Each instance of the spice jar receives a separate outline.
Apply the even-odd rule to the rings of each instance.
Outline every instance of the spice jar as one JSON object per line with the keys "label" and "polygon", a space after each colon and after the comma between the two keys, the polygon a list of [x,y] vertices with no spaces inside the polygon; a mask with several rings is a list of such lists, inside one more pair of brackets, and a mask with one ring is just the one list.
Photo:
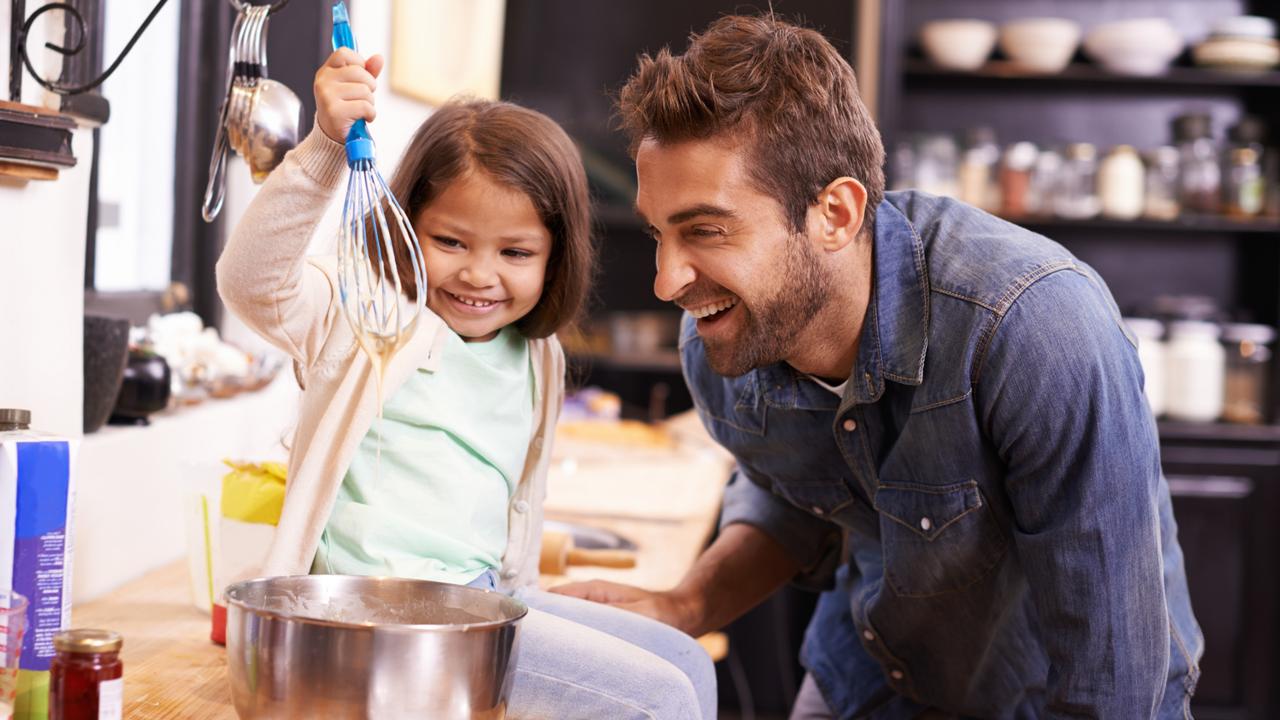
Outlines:
{"label": "spice jar", "polygon": [[1178,321],[1170,324],[1166,356],[1165,411],[1171,419],[1198,422],[1212,422],[1222,414],[1224,399],[1225,352],[1218,340],[1220,329],[1215,323],[1195,321]]}
{"label": "spice jar", "polygon": [[1207,114],[1194,113],[1180,116],[1174,119],[1174,136],[1179,149],[1180,163],[1179,200],[1184,211],[1203,213],[1217,213],[1220,207],[1221,173],[1217,150],[1211,136],[1211,120]]}
{"label": "spice jar", "polygon": [[1154,416],[1159,417],[1164,411],[1165,383],[1164,379],[1166,358],[1165,345],[1162,339],[1164,332],[1164,324],[1157,320],[1144,318],[1125,318],[1125,322],[1137,339],[1137,349],[1144,376],[1144,393]]}
{"label": "spice jar", "polygon": [[1020,217],[1028,214],[1030,209],[1028,204],[1032,172],[1037,159],[1038,153],[1036,146],[1029,142],[1019,142],[1010,146],[1005,152],[999,175],[1000,207],[1002,214],[1008,217]]}
{"label": "spice jar", "polygon": [[927,193],[947,197],[954,197],[958,196],[957,173],[957,146],[955,140],[949,135],[941,134],[925,135],[919,143],[914,174],[917,189]]}
{"label": "spice jar", "polygon": [[1232,423],[1261,424],[1266,420],[1267,387],[1270,370],[1271,350],[1268,345],[1276,339],[1276,331],[1271,326],[1248,324],[1230,324],[1223,327],[1223,340],[1226,347],[1226,377],[1225,381],[1223,419]]}
{"label": "spice jar", "polygon": [[1074,143],[1067,147],[1065,160],[1062,166],[1053,203],[1054,212],[1061,217],[1069,219],[1087,219],[1095,217],[1100,212],[1100,203],[1097,193],[1097,160],[1095,147],[1087,143]]}
{"label": "spice jar", "polygon": [[1029,215],[1047,216],[1053,213],[1053,199],[1057,192],[1058,182],[1064,160],[1056,150],[1044,149],[1038,154],[1032,170],[1026,198],[1026,208]]}
{"label": "spice jar", "polygon": [[1179,194],[1179,154],[1177,148],[1170,146],[1162,146],[1151,151],[1147,158],[1144,207],[1143,214],[1150,219],[1171,221],[1177,219],[1180,211]]}
{"label": "spice jar", "polygon": [[1263,211],[1264,197],[1264,182],[1259,155],[1255,149],[1248,147],[1237,147],[1230,152],[1227,173],[1227,180],[1224,186],[1224,208],[1227,215],[1239,218],[1253,218]]}
{"label": "spice jar", "polygon": [[1120,145],[1115,148],[1102,159],[1098,175],[1098,190],[1102,215],[1111,219],[1130,220],[1135,219],[1141,215],[1144,201],[1144,167],[1141,159],[1132,146]]}
{"label": "spice jar", "polygon": [[56,634],[53,641],[56,654],[50,666],[49,707],[49,720],[118,720],[122,717],[123,697],[123,665],[118,655],[122,645],[122,637],[117,633],[105,630],[75,629]]}

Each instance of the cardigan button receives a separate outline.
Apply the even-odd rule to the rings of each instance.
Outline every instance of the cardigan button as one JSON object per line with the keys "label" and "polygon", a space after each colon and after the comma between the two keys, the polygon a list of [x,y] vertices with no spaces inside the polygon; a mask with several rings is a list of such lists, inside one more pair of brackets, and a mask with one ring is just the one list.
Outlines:
{"label": "cardigan button", "polygon": [[513,506],[514,511],[518,513],[526,513],[531,508],[528,502],[524,500],[516,500]]}

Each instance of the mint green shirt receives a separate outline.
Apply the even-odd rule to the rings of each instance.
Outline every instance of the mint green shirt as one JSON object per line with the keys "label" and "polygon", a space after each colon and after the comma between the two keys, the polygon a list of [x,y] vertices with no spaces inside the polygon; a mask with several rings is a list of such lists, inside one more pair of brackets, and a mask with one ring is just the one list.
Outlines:
{"label": "mint green shirt", "polygon": [[508,538],[508,503],[522,472],[532,431],[534,386],[527,340],[510,325],[489,342],[468,343],[449,330],[437,372],[418,369],[383,405],[383,418],[375,420],[353,457],[317,550],[312,572],[360,575],[387,575],[465,584],[489,569],[499,568]]}

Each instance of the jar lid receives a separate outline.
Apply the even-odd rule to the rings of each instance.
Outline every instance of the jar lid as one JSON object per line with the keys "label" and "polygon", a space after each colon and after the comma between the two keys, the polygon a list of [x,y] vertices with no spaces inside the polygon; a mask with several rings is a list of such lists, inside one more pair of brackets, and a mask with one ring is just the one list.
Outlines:
{"label": "jar lid", "polygon": [[1015,143],[1008,148],[1005,153],[1005,162],[1010,168],[1020,170],[1029,170],[1035,163],[1039,152],[1035,145],[1030,142],[1023,141]]}
{"label": "jar lid", "polygon": [[1179,141],[1185,141],[1211,137],[1211,116],[1204,113],[1189,113],[1176,117],[1173,121],[1173,131],[1175,139]]}
{"label": "jar lid", "polygon": [[1240,118],[1237,123],[1228,130],[1228,137],[1233,143],[1246,144],[1262,143],[1266,136],[1266,125],[1258,116],[1247,115]]}
{"label": "jar lid", "polygon": [[1230,161],[1233,166],[1247,166],[1256,165],[1258,162],[1257,152],[1252,148],[1246,147],[1240,147],[1232,150],[1230,154]]}
{"label": "jar lid", "polygon": [[1156,340],[1160,339],[1164,332],[1164,325],[1158,320],[1146,318],[1123,318],[1123,320],[1128,326],[1134,335],[1142,339],[1147,339]]}
{"label": "jar lid", "polygon": [[1169,331],[1170,337],[1193,336],[1213,338],[1218,338],[1221,332],[1219,325],[1215,323],[1198,321],[1183,320],[1169,323]]}
{"label": "jar lid", "polygon": [[1072,159],[1086,161],[1090,161],[1096,159],[1096,150],[1095,146],[1089,143],[1073,143],[1067,146],[1067,156]]}
{"label": "jar lid", "polygon": [[56,650],[60,652],[75,653],[94,653],[117,652],[122,648],[123,640],[121,635],[114,631],[95,629],[74,629],[62,632],[54,636],[53,643]]}
{"label": "jar lid", "polygon": [[0,408],[0,425],[9,425],[28,426],[30,423],[31,415],[30,410],[13,408]]}
{"label": "jar lid", "polygon": [[1265,344],[1274,341],[1277,335],[1275,328],[1267,325],[1237,323],[1224,325],[1222,335],[1225,340],[1235,342],[1251,342],[1255,344]]}

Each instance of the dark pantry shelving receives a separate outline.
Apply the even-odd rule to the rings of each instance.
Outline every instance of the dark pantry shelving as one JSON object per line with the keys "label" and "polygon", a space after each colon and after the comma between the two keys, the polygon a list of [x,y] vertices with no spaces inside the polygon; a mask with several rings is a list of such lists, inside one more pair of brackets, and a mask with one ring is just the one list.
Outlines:
{"label": "dark pantry shelving", "polygon": [[[1171,143],[1170,120],[1184,111],[1209,112],[1217,139],[1243,114],[1260,115],[1272,130],[1269,145],[1280,145],[1280,72],[1236,73],[1192,67],[1184,54],[1168,72],[1152,78],[1114,75],[1079,58],[1059,75],[1026,75],[997,59],[972,73],[939,69],[922,58],[914,38],[924,21],[953,17],[974,17],[996,22],[1035,15],[1069,17],[1086,28],[1121,17],[1166,16],[1188,37],[1202,36],[1217,17],[1254,13],[1280,20],[1280,8],[1271,0],[1137,0],[1122,4],[1101,0],[1027,4],[1010,0],[883,0],[877,117],[888,148],[919,132],[961,132],[983,124],[994,129],[1002,144],[1025,140],[1044,146],[1087,141],[1103,147],[1127,143],[1142,149]],[[1272,519],[1280,512],[1280,427],[1160,422],[1163,470],[1169,478],[1194,606],[1207,642],[1193,708],[1196,718],[1263,720],[1280,716],[1280,585],[1273,568],[1280,537]],[[1139,311],[1157,294],[1206,294],[1237,317],[1276,325],[1280,316],[1280,222],[1264,219],[1246,222],[1216,217],[1185,217],[1172,222],[1023,218],[1014,221],[1059,241],[1099,271],[1125,312]]]}

